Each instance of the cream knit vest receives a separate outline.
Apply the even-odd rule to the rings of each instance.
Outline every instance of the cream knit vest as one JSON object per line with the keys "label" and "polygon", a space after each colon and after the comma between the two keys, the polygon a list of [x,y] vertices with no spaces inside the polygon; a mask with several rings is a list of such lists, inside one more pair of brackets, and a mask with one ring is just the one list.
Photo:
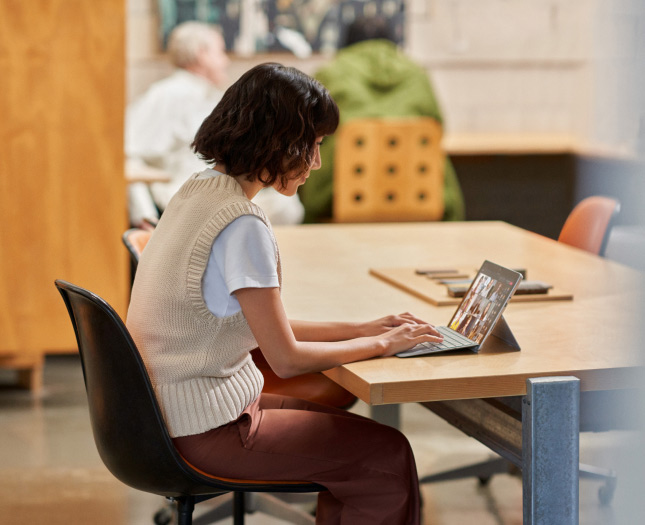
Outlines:
{"label": "cream knit vest", "polygon": [[[171,436],[176,437],[201,433],[235,420],[261,392],[264,380],[248,352],[258,346],[241,311],[226,318],[217,318],[208,309],[203,299],[201,285],[203,276],[215,237],[233,220],[243,215],[257,215],[271,229],[270,223],[262,210],[246,198],[241,187],[233,177],[223,176],[197,180],[194,175],[182,187],[168,205],[139,262],[126,323],[142,355]],[[279,252],[274,238],[280,283],[281,275]]]}

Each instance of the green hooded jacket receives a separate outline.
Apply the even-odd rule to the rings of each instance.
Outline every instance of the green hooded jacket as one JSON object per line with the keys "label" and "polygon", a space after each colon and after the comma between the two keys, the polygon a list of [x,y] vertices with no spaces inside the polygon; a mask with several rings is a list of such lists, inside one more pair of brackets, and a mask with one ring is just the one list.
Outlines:
{"label": "green hooded jacket", "polygon": [[[442,123],[442,116],[426,71],[401,53],[395,44],[386,40],[368,40],[350,46],[338,52],[334,60],[320,70],[314,75],[329,91],[340,109],[340,125],[355,118],[386,117],[429,116]],[[312,173],[307,183],[300,188],[300,198],[305,208],[305,222],[317,222],[332,216],[333,170],[334,136],[325,138],[321,147],[322,168]],[[445,208],[443,220],[463,220],[465,216],[463,198],[455,172],[450,160],[446,158],[444,196]]]}

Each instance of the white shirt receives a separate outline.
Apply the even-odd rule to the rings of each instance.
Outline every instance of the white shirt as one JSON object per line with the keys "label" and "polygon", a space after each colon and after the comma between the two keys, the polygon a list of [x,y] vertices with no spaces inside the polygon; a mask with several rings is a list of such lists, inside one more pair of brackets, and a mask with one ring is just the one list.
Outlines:
{"label": "white shirt", "polygon": [[261,219],[253,215],[246,215],[233,220],[218,236],[213,244],[202,282],[202,291],[205,303],[210,311],[218,317],[227,317],[236,313],[242,309],[233,292],[243,288],[266,288],[279,287],[275,250],[269,229]]}
{"label": "white shirt", "polygon": [[[225,317],[237,313],[241,308],[233,292],[239,289],[251,287],[260,288],[279,287],[279,280],[277,272],[277,262],[272,238],[268,227],[257,216],[245,215],[234,220],[218,235],[213,244],[202,282],[202,292],[207,308],[218,317]],[[214,170],[206,169],[197,178],[224,176]]]}

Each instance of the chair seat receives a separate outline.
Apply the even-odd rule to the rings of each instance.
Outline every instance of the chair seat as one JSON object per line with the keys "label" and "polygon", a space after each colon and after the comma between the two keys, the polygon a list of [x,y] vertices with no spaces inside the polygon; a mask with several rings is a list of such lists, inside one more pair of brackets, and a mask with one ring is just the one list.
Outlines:
{"label": "chair seat", "polygon": [[183,460],[188,467],[200,475],[216,483],[233,484],[237,486],[246,486],[253,487],[259,491],[266,491],[270,492],[277,488],[288,486],[294,487],[294,492],[301,490],[305,492],[319,491],[324,489],[321,485],[308,481],[289,480],[287,481],[265,480],[251,480],[234,478],[230,478],[219,476],[206,472],[195,466],[187,460],[177,451],[182,461]]}

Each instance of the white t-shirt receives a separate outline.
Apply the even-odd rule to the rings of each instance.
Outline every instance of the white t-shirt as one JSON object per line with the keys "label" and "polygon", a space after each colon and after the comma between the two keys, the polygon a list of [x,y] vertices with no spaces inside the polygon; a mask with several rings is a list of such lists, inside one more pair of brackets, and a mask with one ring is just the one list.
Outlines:
{"label": "white t-shirt", "polygon": [[243,288],[266,288],[279,287],[275,250],[269,229],[261,219],[253,215],[244,215],[231,222],[218,236],[213,244],[202,282],[202,291],[205,302],[209,310],[218,317],[226,317],[238,312],[241,308],[233,292]]}

